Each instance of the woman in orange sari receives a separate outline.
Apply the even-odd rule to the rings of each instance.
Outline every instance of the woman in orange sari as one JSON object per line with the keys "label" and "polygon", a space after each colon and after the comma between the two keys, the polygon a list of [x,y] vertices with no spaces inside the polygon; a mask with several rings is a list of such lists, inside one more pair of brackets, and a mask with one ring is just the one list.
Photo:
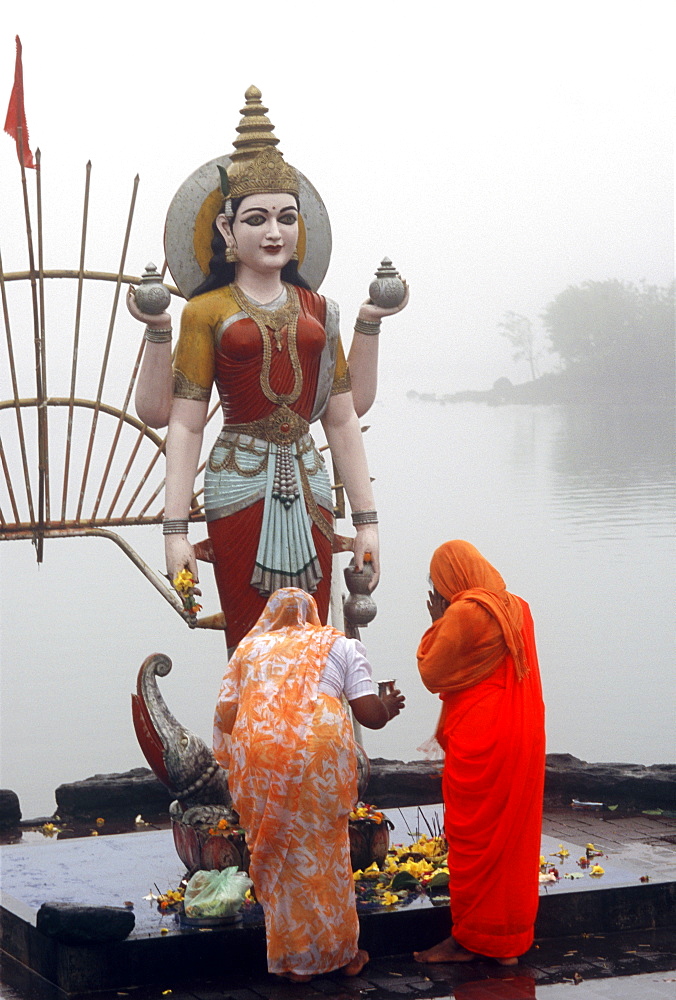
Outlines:
{"label": "woman in orange sari", "polygon": [[340,696],[344,693],[358,721],[369,728],[380,729],[403,708],[404,698],[396,689],[381,699],[375,694],[363,647],[337,630],[321,624],[314,599],[300,589],[288,588],[274,592],[255,626],[240,643],[229,662],[220,691],[214,720],[214,754],[227,769],[233,804],[246,831],[251,858],[250,871],[257,898],[264,908],[269,971],[299,983],[340,968],[348,975],[357,975],[368,960],[368,953],[358,949],[358,924],[350,859],[348,816],[357,798],[356,753],[351,723]]}
{"label": "woman in orange sari", "polygon": [[532,944],[538,903],[538,881],[545,757],[544,710],[532,618],[526,602],[507,591],[502,577],[470,543],[456,539],[440,546],[432,556],[430,574],[433,587],[427,604],[433,623],[422,638],[417,654],[421,678],[429,690],[440,695],[443,703],[437,738],[446,755],[442,782],[450,880],[452,935],[427,951],[414,953],[418,962],[465,962],[479,955],[493,957],[502,965],[513,965]]}

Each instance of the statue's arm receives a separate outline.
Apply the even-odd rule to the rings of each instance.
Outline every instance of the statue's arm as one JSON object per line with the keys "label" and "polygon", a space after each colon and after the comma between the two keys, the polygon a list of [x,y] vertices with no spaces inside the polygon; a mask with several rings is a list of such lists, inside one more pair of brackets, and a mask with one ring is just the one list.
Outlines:
{"label": "statue's arm", "polygon": [[[330,401],[322,418],[322,423],[330,450],[346,492],[352,512],[375,510],[374,500],[362,435],[351,392],[331,395]],[[380,574],[378,524],[362,524],[356,526],[354,556],[356,569],[361,570],[365,553],[370,553],[374,572],[371,589],[377,585]]]}
{"label": "statue's arm", "polygon": [[157,344],[148,342],[145,348],[136,388],[135,399],[135,407],[137,415],[148,426],[159,429],[168,426],[173,396],[172,349],[171,342]]}
{"label": "statue's arm", "polygon": [[[147,337],[135,393],[135,407],[138,417],[149,426],[155,428],[162,428],[168,425],[172,402],[173,381],[172,368],[172,352],[171,333],[166,339],[156,343]],[[140,322],[145,323],[148,331],[171,331],[172,321],[169,313],[154,315],[142,313],[135,303],[134,286],[130,286],[127,295],[127,307],[132,316]]]}
{"label": "statue's arm", "polygon": [[[166,445],[165,520],[183,520],[188,518],[193,494],[207,414],[208,403],[196,400],[174,397],[171,409]],[[165,534],[165,551],[168,575],[172,581],[180,570],[188,568],[197,583],[198,577],[197,567],[193,548],[186,534]]]}
{"label": "statue's arm", "polygon": [[[367,300],[360,307],[348,358],[354,406],[357,416],[361,417],[367,413],[376,398],[378,378],[379,340],[380,321],[385,317],[396,314],[405,308],[409,300],[409,291],[407,285],[405,296],[401,304],[393,308],[385,309]],[[360,321],[365,325],[360,329]]]}

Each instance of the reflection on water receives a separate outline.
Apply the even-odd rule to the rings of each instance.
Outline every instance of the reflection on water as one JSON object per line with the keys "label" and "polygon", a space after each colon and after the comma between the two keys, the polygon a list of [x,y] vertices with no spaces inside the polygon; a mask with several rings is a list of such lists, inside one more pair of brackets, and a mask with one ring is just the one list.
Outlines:
{"label": "reflection on water", "polygon": [[556,435],[553,456],[553,467],[556,472],[573,480],[580,478],[593,486],[609,489],[634,486],[637,477],[643,482],[661,485],[667,478],[673,481],[674,459],[673,411],[664,409],[648,409],[611,407],[600,409],[587,406],[557,407],[561,418],[560,432]]}
{"label": "reflection on water", "polygon": [[535,983],[534,979],[527,975],[506,975],[502,978],[498,979],[491,978],[467,982],[454,987],[452,997],[456,1000],[532,1000],[536,998]]}
{"label": "reflection on water", "polygon": [[673,412],[660,409],[647,410],[611,408],[600,410],[589,407],[561,407],[560,412],[561,427],[553,439],[552,469],[556,477],[552,485],[552,499],[560,514],[577,524],[596,525],[599,537],[611,537],[625,526],[638,525],[651,526],[653,535],[666,538],[672,535],[671,513],[674,499],[674,457]]}
{"label": "reflection on water", "polygon": [[[369,415],[367,442],[380,519],[384,575],[376,593],[378,616],[363,634],[376,677],[396,677],[407,698],[407,710],[383,730],[364,734],[369,755],[410,760],[420,756],[417,748],[434,732],[440,702],[422,688],[416,668],[416,648],[430,620],[425,605],[430,554],[444,540],[461,536],[473,542],[502,573],[510,589],[527,599],[533,611],[547,708],[548,749],[592,761],[617,760],[648,764],[673,760],[673,653],[671,631],[674,597],[672,416],[664,411],[429,403],[402,398],[378,402]],[[130,720],[129,699],[141,661],[151,652],[167,652],[175,666],[161,689],[179,721],[208,739],[224,658],[221,636],[188,631],[108,541],[51,541],[39,570],[27,543],[1,546],[12,579],[12,625],[3,636],[2,785],[18,792],[25,817],[44,815],[54,810],[53,790],[59,783],[143,765]],[[128,538],[153,568],[162,565],[161,532],[133,529]],[[216,610],[215,588],[204,571],[205,610]],[[349,521],[342,521],[337,530],[350,533]]]}
{"label": "reflection on water", "polygon": [[[431,551],[445,538],[462,537],[472,541],[501,572],[510,588],[525,598],[533,609],[547,708],[549,751],[569,752],[586,760],[621,760],[647,764],[672,760],[673,658],[671,630],[674,571],[673,526],[674,476],[672,414],[663,410],[549,406],[485,407],[479,404],[440,405],[419,403],[400,409],[400,439],[394,447],[405,460],[391,468],[379,465],[376,482],[385,563],[378,595],[379,616],[366,638],[380,667],[406,684],[408,726],[419,733],[417,741],[391,726],[378,737],[379,754],[409,759],[434,726],[437,701],[416,693],[415,652],[418,638],[430,622],[424,610],[425,581]],[[374,418],[371,436],[384,448],[386,439]],[[406,531],[388,533],[388,523],[406,520]],[[409,502],[387,509],[392,495]],[[393,563],[400,572],[394,581],[387,571]]]}

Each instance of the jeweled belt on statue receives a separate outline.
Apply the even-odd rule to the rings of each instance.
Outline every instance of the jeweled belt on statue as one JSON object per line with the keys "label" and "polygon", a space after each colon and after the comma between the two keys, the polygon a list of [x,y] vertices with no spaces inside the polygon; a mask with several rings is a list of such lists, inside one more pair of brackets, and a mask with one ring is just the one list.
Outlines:
{"label": "jeweled belt on statue", "polygon": [[[320,511],[311,489],[303,459],[294,462],[290,448],[307,436],[309,440],[310,423],[283,403],[263,419],[240,424],[224,424],[215,446],[224,446],[238,435],[275,444],[277,448],[271,498],[280,503],[288,510],[300,496],[296,477],[297,473],[308,513],[312,521],[329,541],[333,542],[333,526]],[[217,466],[210,458],[210,467],[215,471],[232,463],[227,460]],[[246,472],[239,470],[240,474],[251,476],[257,474],[264,466],[265,458],[260,468]]]}
{"label": "jeweled belt on statue", "polygon": [[265,418],[247,423],[239,424],[224,424],[217,444],[221,443],[220,437],[227,434],[241,434],[282,445],[297,441],[309,432],[310,423],[284,404],[277,408]]}

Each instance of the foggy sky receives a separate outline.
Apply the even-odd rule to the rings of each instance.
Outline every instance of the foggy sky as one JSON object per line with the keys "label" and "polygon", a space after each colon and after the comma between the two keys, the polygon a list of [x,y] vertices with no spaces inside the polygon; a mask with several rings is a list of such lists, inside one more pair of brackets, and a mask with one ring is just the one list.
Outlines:
{"label": "foggy sky", "polygon": [[[93,161],[88,268],[112,271],[117,268],[134,175],[140,174],[138,204],[125,270],[139,274],[149,259],[161,264],[164,216],[177,187],[199,165],[231,149],[247,85],[260,87],[284,155],[316,185],[330,213],[334,250],[322,291],[340,303],[346,344],[353,319],[382,255],[390,256],[412,288],[407,312],[384,323],[379,397],[392,401],[408,389],[439,393],[490,386],[499,375],[525,381],[529,372],[511,361],[511,348],[498,334],[498,324],[508,310],[529,316],[537,329],[539,312],[568,285],[611,278],[664,285],[673,280],[672,7],[668,2],[479,3],[361,4],[259,3],[245,6],[210,2],[174,13],[169,5],[114,4],[93,20],[90,5],[39,4],[6,13],[0,47],[0,108],[12,90],[15,33],[23,42],[25,101],[32,149],[42,151],[46,268],[78,267],[85,162]],[[101,648],[101,627],[111,603],[141,604],[150,592],[133,570],[106,556],[93,586],[89,559],[106,544],[75,541],[38,571],[28,542],[0,545],[3,575],[12,574],[19,609],[3,608],[3,629],[25,631],[2,670],[30,670],[41,653],[36,636],[46,634],[53,663],[42,694],[70,725],[78,693],[67,677],[76,662],[78,671],[116,670]],[[5,271],[27,268],[19,173],[13,141],[5,135],[0,142],[0,243]],[[91,766],[74,759],[72,773],[54,775],[54,784],[109,767],[116,728],[129,725],[126,679],[119,700],[100,721],[101,743],[81,745]],[[128,641],[135,664],[152,650],[153,621],[138,623],[130,612]],[[201,636],[195,683],[205,683],[207,658],[221,655],[221,636]],[[177,617],[161,639],[182,650],[186,630]],[[49,337],[72,337],[72,309],[50,327]],[[139,328],[122,314],[117,323],[129,331],[130,359],[139,342]],[[30,386],[32,340],[16,348]],[[49,738],[26,730],[26,745],[45,754]],[[31,692],[15,710],[30,719]],[[160,541],[150,542],[156,567],[161,561]],[[79,602],[78,581],[85,580],[88,601]],[[2,354],[3,398],[10,396]],[[68,389],[50,384],[51,393],[64,396]]]}

